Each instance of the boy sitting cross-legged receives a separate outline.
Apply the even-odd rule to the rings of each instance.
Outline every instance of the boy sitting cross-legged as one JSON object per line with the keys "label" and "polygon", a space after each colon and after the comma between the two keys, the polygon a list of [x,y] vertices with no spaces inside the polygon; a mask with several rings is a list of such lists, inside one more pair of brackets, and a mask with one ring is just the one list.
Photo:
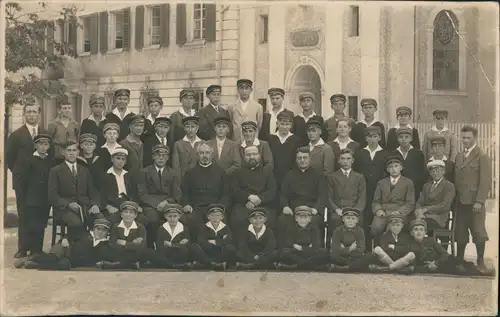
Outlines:
{"label": "boy sitting cross-legged", "polygon": [[454,256],[450,255],[435,239],[426,236],[427,225],[424,219],[416,219],[410,223],[412,238],[410,244],[410,250],[415,254],[416,260],[416,264],[415,271],[421,273],[440,273],[462,275],[495,276],[495,271],[491,268],[484,270],[480,270],[471,262],[460,260]]}
{"label": "boy sitting cross-legged", "polygon": [[[225,209],[224,205],[218,204],[213,204],[208,206],[207,213],[207,217],[209,220],[200,231],[198,238],[197,244],[193,246],[193,256],[197,262],[200,262],[205,268],[225,270],[227,263],[233,261],[236,251],[232,241],[232,234],[230,228],[222,221],[224,218]],[[194,263],[196,268],[198,263]]]}
{"label": "boy sitting cross-legged", "polygon": [[375,264],[369,266],[370,271],[375,272],[394,272],[406,274],[412,274],[414,269],[411,265],[415,259],[415,254],[410,251],[410,238],[408,234],[403,232],[402,231],[404,224],[404,217],[398,214],[394,214],[389,217],[388,224],[389,230],[382,235],[380,239],[380,246],[375,247],[373,253],[377,257],[378,261],[384,265],[382,266]]}
{"label": "boy sitting cross-legged", "polygon": [[20,268],[35,269],[68,270],[75,267],[88,266],[95,265],[101,261],[113,261],[114,259],[112,250],[109,241],[109,232],[111,224],[107,219],[99,218],[94,221],[93,226],[93,230],[89,233],[86,232],[77,239],[75,239],[70,243],[67,238],[64,238],[52,247],[49,253],[39,253],[24,259],[17,260],[14,264],[16,268]]}
{"label": "boy sitting cross-legged", "polygon": [[267,213],[266,209],[257,207],[251,211],[249,217],[250,225],[248,226],[248,230],[245,234],[239,241],[238,249],[236,255],[239,262],[236,262],[236,269],[266,269],[272,267],[277,257],[278,253],[276,250],[276,241],[273,231],[265,225],[267,218]]}

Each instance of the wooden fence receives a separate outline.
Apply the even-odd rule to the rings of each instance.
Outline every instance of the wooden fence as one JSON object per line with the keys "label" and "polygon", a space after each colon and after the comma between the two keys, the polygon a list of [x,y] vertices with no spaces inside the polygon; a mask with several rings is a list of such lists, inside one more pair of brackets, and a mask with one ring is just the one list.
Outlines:
{"label": "wooden fence", "polygon": [[[478,146],[490,157],[492,168],[492,182],[488,198],[493,199],[497,197],[498,185],[498,179],[496,179],[497,165],[496,163],[497,159],[496,149],[499,147],[496,143],[496,127],[495,123],[464,123],[459,122],[455,123],[449,123],[448,128],[456,134],[458,141],[458,153],[464,149],[460,138],[461,132],[461,128],[466,125],[474,127],[478,130]],[[418,131],[422,142],[426,131],[430,130],[433,124],[434,123],[415,123],[414,126]]]}

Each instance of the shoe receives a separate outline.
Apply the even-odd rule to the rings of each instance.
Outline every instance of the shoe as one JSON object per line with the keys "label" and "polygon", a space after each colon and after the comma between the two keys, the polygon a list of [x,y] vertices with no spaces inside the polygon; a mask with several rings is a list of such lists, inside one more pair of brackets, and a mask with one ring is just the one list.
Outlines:
{"label": "shoe", "polygon": [[495,275],[495,271],[494,268],[489,268],[483,263],[478,264],[477,267],[478,271],[484,276],[493,276]]}
{"label": "shoe", "polygon": [[31,261],[26,261],[24,264],[24,268],[27,269],[34,269],[39,268],[39,264],[37,262]]}
{"label": "shoe", "polygon": [[369,267],[368,266],[370,272],[377,273],[384,273],[389,271],[389,268],[386,266],[382,266],[374,264],[370,264]]}
{"label": "shoe", "polygon": [[235,268],[238,269],[242,269],[243,267],[243,263],[237,262],[236,261]]}
{"label": "shoe", "polygon": [[336,265],[334,268],[334,272],[339,272],[339,273],[343,272],[347,272],[350,271],[350,267],[348,266],[342,266]]}
{"label": "shoe", "polygon": [[192,264],[193,269],[203,269],[206,267],[203,264],[196,261],[193,261]]}
{"label": "shoe", "polygon": [[397,270],[396,273],[407,275],[409,275],[413,274],[414,270],[414,266],[410,266],[412,265],[408,266],[404,268]]}
{"label": "shoe", "polygon": [[333,264],[327,264],[326,267],[327,267],[327,271],[330,272],[335,272],[335,270],[336,266]]}
{"label": "shoe", "polygon": [[26,264],[27,259],[16,259],[14,262],[14,267],[19,269],[20,268],[24,268],[25,262]]}
{"label": "shoe", "polygon": [[19,250],[15,253],[14,258],[18,259],[22,258],[27,257],[27,251],[21,250]]}
{"label": "shoe", "polygon": [[111,269],[115,269],[119,268],[120,264],[119,262],[101,261],[102,262],[98,262],[98,267],[101,269],[106,270]]}
{"label": "shoe", "polygon": [[191,270],[194,269],[194,264],[190,262],[187,262],[185,265],[185,266],[187,270]]}
{"label": "shoe", "polygon": [[278,263],[277,266],[278,269],[281,270],[296,270],[298,267],[299,266],[295,264],[293,265],[289,265],[282,263]]}
{"label": "shoe", "polygon": [[172,266],[174,269],[185,270],[189,268],[187,263],[182,263],[180,264],[173,264]]}

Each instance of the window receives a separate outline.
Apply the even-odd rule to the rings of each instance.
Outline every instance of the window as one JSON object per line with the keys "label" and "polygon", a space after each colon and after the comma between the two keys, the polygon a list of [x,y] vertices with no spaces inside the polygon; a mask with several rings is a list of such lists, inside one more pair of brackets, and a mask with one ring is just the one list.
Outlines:
{"label": "window", "polygon": [[359,36],[359,6],[350,6],[350,21],[349,36],[351,37],[355,37]]}
{"label": "window", "polygon": [[357,121],[358,119],[358,96],[348,96],[348,117],[349,117]]}
{"label": "window", "polygon": [[262,105],[264,113],[265,112],[267,111],[267,98],[261,98],[263,99],[258,99],[258,103]]}
{"label": "window", "polygon": [[83,52],[86,53],[90,53],[91,49],[90,40],[90,30],[91,18],[89,17],[84,17],[82,22],[83,26]]}
{"label": "window", "polygon": [[119,50],[124,48],[124,26],[125,28],[124,19],[124,10],[112,12],[109,13],[109,41],[108,45],[110,50]]}
{"label": "window", "polygon": [[267,43],[268,41],[268,15],[261,15],[260,18],[260,43]]}
{"label": "window", "polygon": [[160,26],[161,16],[161,7],[159,6],[152,6],[154,7],[150,7],[149,15],[149,27],[148,34],[150,41],[150,45],[159,45],[160,43],[160,36],[161,30]]}
{"label": "window", "polygon": [[205,38],[206,28],[206,5],[204,4],[194,4],[193,17],[193,38],[194,40],[203,39]]}
{"label": "window", "polygon": [[434,21],[433,38],[433,50],[432,54],[433,59],[432,63],[433,67],[432,72],[433,78],[433,82],[432,86],[434,90],[459,90],[459,38],[457,33],[458,29],[458,21],[455,15],[450,10],[444,10],[438,13]]}

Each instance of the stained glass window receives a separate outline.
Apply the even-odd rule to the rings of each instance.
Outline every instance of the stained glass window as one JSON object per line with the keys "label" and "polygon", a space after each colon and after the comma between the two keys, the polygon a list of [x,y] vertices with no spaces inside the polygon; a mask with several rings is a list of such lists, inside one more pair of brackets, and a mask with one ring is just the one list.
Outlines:
{"label": "stained glass window", "polygon": [[458,21],[455,15],[450,10],[444,10],[439,12],[434,21],[433,44],[433,90],[459,90],[459,46],[458,25]]}

